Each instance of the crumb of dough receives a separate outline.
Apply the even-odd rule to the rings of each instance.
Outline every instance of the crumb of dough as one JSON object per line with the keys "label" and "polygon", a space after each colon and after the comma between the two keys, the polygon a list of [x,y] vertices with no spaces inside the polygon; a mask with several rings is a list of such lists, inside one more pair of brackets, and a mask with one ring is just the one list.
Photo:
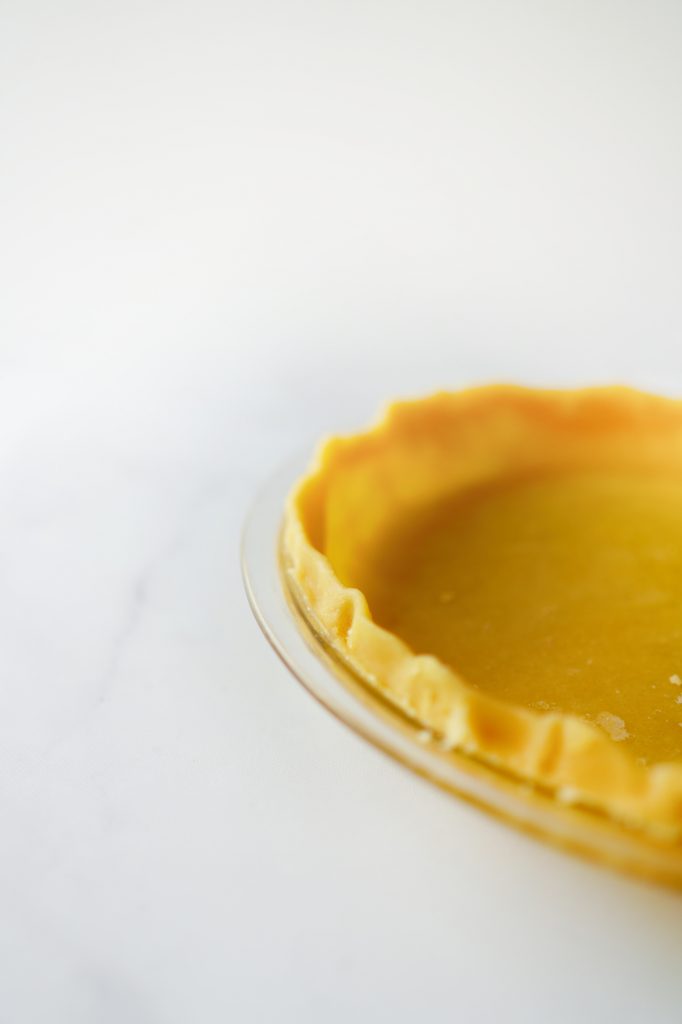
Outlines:
{"label": "crumb of dough", "polygon": [[600,712],[596,717],[595,721],[614,741],[618,742],[627,739],[630,735],[625,726],[624,720],[618,716],[607,712]]}

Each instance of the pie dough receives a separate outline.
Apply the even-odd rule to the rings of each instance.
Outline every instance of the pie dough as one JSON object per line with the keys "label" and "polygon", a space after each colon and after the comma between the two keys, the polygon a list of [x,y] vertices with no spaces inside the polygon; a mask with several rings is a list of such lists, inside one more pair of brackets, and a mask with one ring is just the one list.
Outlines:
{"label": "pie dough", "polygon": [[325,441],[312,468],[296,486],[287,503],[282,545],[288,583],[311,626],[349,668],[447,748],[461,751],[552,794],[558,800],[588,808],[668,844],[682,842],[682,403],[622,388],[549,391],[498,385],[391,405],[379,423],[365,433]]}

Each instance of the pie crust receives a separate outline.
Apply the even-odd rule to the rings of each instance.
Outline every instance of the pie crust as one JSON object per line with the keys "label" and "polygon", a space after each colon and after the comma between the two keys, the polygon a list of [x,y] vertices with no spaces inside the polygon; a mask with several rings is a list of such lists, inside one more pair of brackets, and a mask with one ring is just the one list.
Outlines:
{"label": "pie crust", "polygon": [[[387,542],[398,523],[411,521],[462,496],[485,494],[497,487],[544,479],[570,480],[574,474],[588,474],[594,481],[618,475],[628,479],[682,481],[682,402],[617,387],[560,391],[538,390],[505,385],[485,387],[390,405],[378,423],[365,433],[328,439],[319,448],[313,465],[288,498],[282,537],[283,564],[289,588],[313,629],[355,675],[381,694],[445,749],[460,751],[553,795],[560,802],[587,808],[667,844],[682,844],[682,758],[644,759],[633,750],[622,720],[607,711],[591,720],[556,701],[550,680],[546,702],[536,701],[534,707],[489,691],[484,678],[465,677],[454,656],[445,660],[428,650],[416,652],[402,635],[381,624],[366,593],[357,585],[380,550],[399,563],[406,551]],[[682,697],[682,682],[672,669],[667,690]]]}

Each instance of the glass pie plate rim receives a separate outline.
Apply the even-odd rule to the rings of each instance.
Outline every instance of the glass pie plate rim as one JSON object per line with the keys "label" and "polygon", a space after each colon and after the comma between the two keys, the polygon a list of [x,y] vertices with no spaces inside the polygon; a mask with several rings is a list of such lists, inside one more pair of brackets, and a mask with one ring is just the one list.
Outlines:
{"label": "glass pie plate rim", "polygon": [[287,583],[280,538],[286,497],[297,478],[301,476],[309,461],[309,452],[294,459],[272,474],[255,498],[244,524],[241,551],[241,566],[248,601],[261,630],[280,659],[306,691],[349,728],[397,762],[446,791],[529,834],[597,862],[682,889],[682,847],[657,842],[589,809],[560,802],[552,795],[462,752],[443,749],[437,739],[411,720],[356,675],[334,655],[304,615]]}

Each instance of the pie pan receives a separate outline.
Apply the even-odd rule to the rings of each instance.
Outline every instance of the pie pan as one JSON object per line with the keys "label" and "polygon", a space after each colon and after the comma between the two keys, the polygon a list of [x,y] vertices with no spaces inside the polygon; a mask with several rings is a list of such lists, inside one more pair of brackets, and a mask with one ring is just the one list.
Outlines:
{"label": "pie pan", "polygon": [[552,793],[460,751],[445,748],[439,737],[425,730],[349,668],[314,627],[289,582],[289,571],[282,543],[283,515],[288,496],[309,462],[308,456],[297,459],[275,474],[256,498],[245,525],[242,548],[242,566],[248,600],[260,627],[277,654],[302,686],[334,715],[370,743],[428,781],[528,833],[583,856],[678,888],[682,887],[682,850],[678,844],[672,845],[628,827],[597,810],[557,801]]}

